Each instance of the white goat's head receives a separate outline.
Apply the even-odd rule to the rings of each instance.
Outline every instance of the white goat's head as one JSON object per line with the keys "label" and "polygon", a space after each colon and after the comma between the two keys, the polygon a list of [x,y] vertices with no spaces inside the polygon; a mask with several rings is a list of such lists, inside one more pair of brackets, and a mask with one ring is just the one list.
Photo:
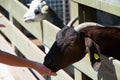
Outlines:
{"label": "white goat's head", "polygon": [[31,22],[40,21],[44,19],[44,17],[45,19],[48,13],[48,6],[44,0],[34,0],[30,3],[29,7],[30,5],[30,7],[26,13],[25,13],[24,17],[24,21],[27,22]]}

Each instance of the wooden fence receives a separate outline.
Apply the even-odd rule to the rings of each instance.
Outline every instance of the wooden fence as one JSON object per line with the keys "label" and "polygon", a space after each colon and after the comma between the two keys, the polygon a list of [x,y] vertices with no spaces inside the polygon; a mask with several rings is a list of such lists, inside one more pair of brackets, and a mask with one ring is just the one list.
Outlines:
{"label": "wooden fence", "polygon": [[[40,62],[43,62],[45,54],[26,36],[21,31],[18,27],[18,26],[13,24],[14,22],[15,21],[16,21],[21,25],[33,35],[39,40],[50,48],[55,39],[56,34],[60,29],[55,26],[47,21],[45,20],[40,23],[41,22],[31,23],[25,23],[23,20],[23,16],[27,10],[27,8],[21,3],[17,0],[0,0],[0,6],[4,9],[9,13],[9,20],[4,17],[1,10],[0,17],[0,22],[4,23],[6,26],[6,28],[1,29],[2,34],[4,34],[17,49],[28,59]],[[85,58],[82,60],[74,64],[73,63],[74,69],[74,78],[73,78],[70,76],[63,70],[58,71],[58,75],[56,76],[52,76],[48,79],[51,80],[94,80],[120,80],[120,63],[118,60],[114,60],[111,62],[104,56],[102,56],[102,62],[103,62],[99,72],[95,72],[92,68],[89,60],[88,53]],[[82,22],[85,20],[91,20],[91,21],[95,19],[94,16],[94,14],[90,14],[86,11],[84,14],[80,14],[82,11],[81,7],[85,7],[84,9],[90,10],[91,12],[95,12],[95,9],[103,10],[104,11],[120,16],[120,7],[118,3],[107,2],[107,0],[103,1],[104,0],[72,0],[70,1],[71,7],[71,18],[73,18],[80,15],[81,19],[77,24],[80,22]],[[22,76],[24,76],[21,80],[29,80],[27,79],[36,80],[43,80],[43,77],[39,75],[36,72],[32,71],[36,74],[30,74],[30,75],[24,73],[23,75],[19,74]],[[35,78],[30,79],[31,75]],[[109,9],[110,6],[113,10]],[[120,4],[120,1],[119,0],[115,0],[118,1]],[[26,78],[25,74],[26,75],[28,76]],[[90,18],[91,16],[92,18],[92,19]],[[19,72],[21,70],[20,68]],[[85,17],[82,16],[84,15]],[[17,78],[16,80],[18,80]],[[86,5],[88,6],[85,6]],[[89,6],[91,7],[88,7]]]}

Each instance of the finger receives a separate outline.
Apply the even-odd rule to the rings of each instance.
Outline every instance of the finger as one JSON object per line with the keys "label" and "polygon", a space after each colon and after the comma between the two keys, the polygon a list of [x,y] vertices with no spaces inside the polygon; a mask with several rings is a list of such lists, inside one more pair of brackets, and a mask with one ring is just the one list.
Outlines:
{"label": "finger", "polygon": [[0,24],[0,27],[6,27],[2,24]]}
{"label": "finger", "polygon": [[45,67],[43,67],[43,75],[54,76],[58,75],[56,73],[51,71],[49,68]]}
{"label": "finger", "polygon": [[49,71],[48,73],[53,76],[56,76],[57,74],[57,73]]}

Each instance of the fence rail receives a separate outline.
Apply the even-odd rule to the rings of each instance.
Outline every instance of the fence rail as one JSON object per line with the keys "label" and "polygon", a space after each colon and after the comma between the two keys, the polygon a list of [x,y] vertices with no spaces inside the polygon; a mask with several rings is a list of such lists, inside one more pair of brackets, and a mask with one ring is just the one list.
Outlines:
{"label": "fence rail", "polygon": [[80,4],[86,5],[90,7],[91,7],[104,11],[115,15],[120,16],[120,4],[119,6],[120,2],[119,0],[71,0],[73,1]]}
{"label": "fence rail", "polygon": [[[10,18],[10,20],[7,20],[1,13],[0,16],[0,22],[4,23],[6,26],[6,28],[1,29],[1,32],[16,46],[23,55],[29,59],[41,62],[43,62],[43,61],[45,54],[22,33],[16,26],[12,24],[13,18],[16,20],[26,29],[38,39],[41,41],[50,48],[55,39],[56,34],[60,29],[55,26],[47,21],[45,20],[40,23],[41,22],[33,23],[25,23],[23,20],[23,16],[27,10],[27,8],[17,0],[0,0],[0,6],[2,7],[9,12]],[[73,63],[74,69],[74,73],[75,78],[70,77],[67,73],[63,70],[58,71],[58,76],[53,77],[52,75],[51,80],[88,80],[88,78],[89,77],[89,80],[90,80],[90,78],[96,80],[101,80],[102,78],[106,80],[110,80],[114,78],[114,80],[120,80],[120,62],[116,60],[115,59],[111,64],[105,56],[102,56],[103,59],[101,60],[104,60],[103,66],[101,68],[99,72],[95,72],[91,66],[88,55],[88,53],[85,58],[82,60],[74,64]],[[70,5],[71,3],[71,14],[72,18],[76,17],[77,16],[81,16],[79,10],[80,9],[79,5],[82,4],[98,9],[108,12],[113,13],[111,14],[119,15],[120,9],[118,4],[112,4],[105,1],[99,0],[71,0]],[[107,10],[107,8],[108,6],[112,6],[114,10],[115,11]],[[82,18],[81,21],[77,22],[76,25],[80,22],[82,22]],[[101,5],[106,4],[103,6]],[[93,2],[93,3],[90,2],[94,1]],[[89,15],[91,16],[90,13]],[[88,76],[87,78],[86,75]],[[103,8],[104,7],[106,8]],[[104,70],[105,69],[107,70]]]}

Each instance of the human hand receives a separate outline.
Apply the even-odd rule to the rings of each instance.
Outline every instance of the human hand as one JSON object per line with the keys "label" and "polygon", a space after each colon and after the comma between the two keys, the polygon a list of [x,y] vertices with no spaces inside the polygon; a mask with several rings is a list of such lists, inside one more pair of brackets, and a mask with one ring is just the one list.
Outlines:
{"label": "human hand", "polygon": [[0,27],[4,27],[6,26],[0,23]]}
{"label": "human hand", "polygon": [[56,76],[57,74],[54,72],[53,72],[45,66],[43,64],[36,62],[35,61],[34,68],[34,69],[40,73],[42,75],[52,76]]}

